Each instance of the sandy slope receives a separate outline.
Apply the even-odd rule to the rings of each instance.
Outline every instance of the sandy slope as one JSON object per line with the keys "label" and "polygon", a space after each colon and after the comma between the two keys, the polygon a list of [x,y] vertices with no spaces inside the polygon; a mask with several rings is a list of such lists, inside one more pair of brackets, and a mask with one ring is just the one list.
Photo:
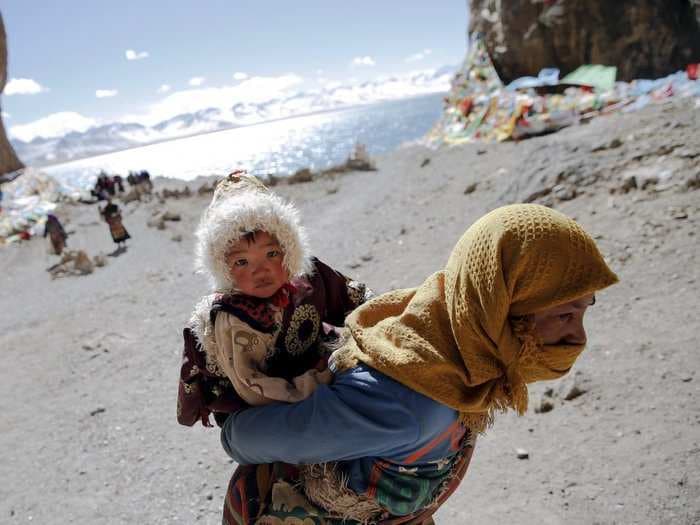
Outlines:
{"label": "sandy slope", "polygon": [[[575,187],[580,195],[564,202],[546,195],[538,198],[577,218],[598,239],[602,250],[623,282],[601,295],[587,318],[590,344],[571,377],[556,384],[533,386],[529,413],[521,418],[505,414],[478,444],[470,471],[458,492],[437,515],[438,524],[596,524],[700,523],[700,355],[698,351],[698,208],[700,192],[684,188],[685,182],[700,175],[700,112],[691,99],[633,114],[607,116],[586,125],[516,144],[472,145],[434,152],[414,146],[379,159],[379,171],[277,188],[300,205],[318,257],[380,290],[415,285],[443,265],[455,241],[474,219],[500,204],[521,201],[559,181],[558,196]],[[179,368],[182,326],[204,283],[192,271],[192,232],[207,197],[126,205],[124,222],[133,237],[126,252],[88,276],[50,280],[45,270],[53,261],[40,240],[0,249],[0,346],[6,367],[0,387],[0,523],[109,524],[219,523],[222,497],[233,466],[220,448],[216,430],[179,427],[175,420],[176,381]],[[68,207],[70,245],[94,254],[112,252],[113,245],[93,206]],[[639,182],[650,174],[671,176],[666,182],[621,194],[624,177],[634,172]],[[154,209],[166,209],[183,215],[161,231],[145,225]],[[587,392],[569,402],[562,399],[574,381]],[[552,401],[553,411],[534,413],[544,398]],[[515,448],[527,449],[530,459],[517,460]],[[157,186],[173,188],[183,183],[160,180]]]}

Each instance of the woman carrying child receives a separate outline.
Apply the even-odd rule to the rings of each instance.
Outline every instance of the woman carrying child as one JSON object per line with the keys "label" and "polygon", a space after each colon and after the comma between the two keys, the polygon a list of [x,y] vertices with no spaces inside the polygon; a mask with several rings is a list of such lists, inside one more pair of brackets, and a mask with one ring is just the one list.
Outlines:
{"label": "woman carrying child", "polygon": [[543,206],[526,204],[502,207],[482,217],[468,229],[456,245],[444,269],[427,278],[418,288],[398,290],[376,297],[355,310],[346,320],[347,338],[330,359],[335,376],[332,384],[319,385],[309,398],[294,404],[273,404],[241,410],[229,415],[222,428],[222,443],[228,453],[240,466],[234,474],[225,499],[223,523],[228,525],[256,523],[262,525],[361,523],[421,524],[432,523],[431,515],[458,486],[468,466],[476,434],[486,431],[496,414],[511,409],[522,415],[528,407],[528,383],[559,378],[568,373],[586,344],[583,315],[595,301],[595,293],[618,281],[606,264],[591,237],[569,217]]}

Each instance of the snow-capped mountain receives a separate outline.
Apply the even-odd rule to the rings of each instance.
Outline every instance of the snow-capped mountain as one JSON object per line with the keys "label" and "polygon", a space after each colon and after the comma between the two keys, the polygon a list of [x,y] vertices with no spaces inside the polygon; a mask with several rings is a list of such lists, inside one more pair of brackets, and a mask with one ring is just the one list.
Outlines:
{"label": "snow-capped mountain", "polygon": [[38,166],[87,157],[176,138],[220,130],[277,119],[357,105],[447,91],[454,70],[453,66],[443,68],[381,78],[359,84],[331,85],[321,89],[291,92],[283,96],[254,103],[236,100],[228,107],[218,108],[214,107],[177,115],[150,126],[132,122],[118,122],[92,127],[82,132],[74,131],[58,137],[37,137],[27,142],[14,138],[10,139],[17,154],[26,164]]}

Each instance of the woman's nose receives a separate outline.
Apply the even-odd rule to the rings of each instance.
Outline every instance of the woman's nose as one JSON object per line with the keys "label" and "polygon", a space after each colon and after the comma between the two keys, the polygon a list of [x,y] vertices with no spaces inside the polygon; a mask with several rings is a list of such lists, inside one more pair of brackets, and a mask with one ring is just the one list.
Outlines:
{"label": "woman's nose", "polygon": [[569,333],[566,337],[566,343],[571,344],[581,345],[586,343],[587,338],[584,326],[582,320],[574,325]]}

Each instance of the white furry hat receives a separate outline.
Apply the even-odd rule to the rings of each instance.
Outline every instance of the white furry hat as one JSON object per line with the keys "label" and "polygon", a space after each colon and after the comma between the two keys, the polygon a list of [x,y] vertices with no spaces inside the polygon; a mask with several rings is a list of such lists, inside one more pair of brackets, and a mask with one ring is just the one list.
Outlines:
{"label": "white furry hat", "polygon": [[225,257],[230,245],[238,241],[247,233],[257,231],[265,231],[276,238],[284,253],[284,264],[291,278],[311,271],[311,263],[306,233],[299,220],[299,214],[296,208],[272,193],[257,179],[242,172],[234,172],[221,181],[217,186],[211,203],[202,216],[196,232],[196,270],[208,276],[214,290],[222,292],[231,292],[236,290],[236,282],[232,279]]}

